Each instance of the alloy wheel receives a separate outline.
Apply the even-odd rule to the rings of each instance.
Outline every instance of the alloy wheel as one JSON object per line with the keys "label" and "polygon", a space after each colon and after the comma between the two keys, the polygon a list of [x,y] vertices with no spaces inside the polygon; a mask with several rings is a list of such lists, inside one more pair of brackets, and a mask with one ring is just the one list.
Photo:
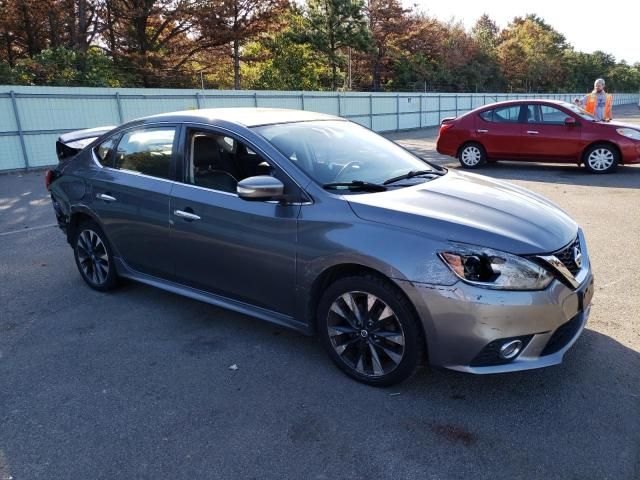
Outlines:
{"label": "alloy wheel", "polygon": [[328,312],[327,325],[330,342],[341,361],[361,375],[369,377],[380,377],[388,374],[395,370],[402,360],[405,352],[405,336],[401,325],[395,313],[388,305],[375,295],[360,291],[352,291],[343,294],[333,302]]}
{"label": "alloy wheel", "polygon": [[97,233],[89,229],[85,229],[78,236],[77,242],[78,262],[85,277],[98,286],[105,283],[108,277],[110,265],[108,253],[105,245]]}

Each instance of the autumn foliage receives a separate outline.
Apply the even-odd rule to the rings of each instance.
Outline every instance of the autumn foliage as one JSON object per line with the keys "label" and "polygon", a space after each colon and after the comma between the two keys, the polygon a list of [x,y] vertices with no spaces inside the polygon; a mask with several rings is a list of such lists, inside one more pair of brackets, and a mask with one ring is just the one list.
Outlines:
{"label": "autumn foliage", "polygon": [[500,29],[488,15],[483,15],[469,32],[457,22],[444,22],[404,7],[399,0],[308,0],[304,3],[286,0],[0,0],[0,84],[227,88],[389,91],[498,91],[535,92],[587,91],[596,77],[605,77],[609,91],[637,91],[640,87],[640,64],[628,65],[603,52],[585,53],[574,50],[563,35],[537,16],[516,17],[506,28]]}

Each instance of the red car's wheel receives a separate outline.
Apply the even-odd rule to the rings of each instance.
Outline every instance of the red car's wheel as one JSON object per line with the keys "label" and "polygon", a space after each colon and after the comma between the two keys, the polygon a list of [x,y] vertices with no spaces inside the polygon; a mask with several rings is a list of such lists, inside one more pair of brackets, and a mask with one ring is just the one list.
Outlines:
{"label": "red car's wheel", "polygon": [[609,173],[615,170],[619,162],[619,152],[613,146],[606,144],[597,144],[590,147],[585,151],[583,159],[586,169],[592,173]]}
{"label": "red car's wheel", "polygon": [[463,168],[472,169],[478,168],[486,163],[486,153],[483,147],[477,143],[466,143],[460,150],[458,158]]}

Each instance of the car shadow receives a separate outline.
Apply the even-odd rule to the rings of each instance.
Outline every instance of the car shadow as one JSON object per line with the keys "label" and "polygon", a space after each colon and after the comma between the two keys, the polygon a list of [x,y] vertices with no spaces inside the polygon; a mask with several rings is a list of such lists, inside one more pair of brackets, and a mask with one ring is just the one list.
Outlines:
{"label": "car shadow", "polygon": [[501,162],[490,163],[481,168],[473,171],[479,174],[503,180],[517,180],[561,184],[565,184],[611,188],[640,188],[640,165],[629,165],[619,166],[615,172],[608,174],[592,174],[586,171],[583,166],[563,164],[549,164],[522,162],[515,162],[499,161]]}

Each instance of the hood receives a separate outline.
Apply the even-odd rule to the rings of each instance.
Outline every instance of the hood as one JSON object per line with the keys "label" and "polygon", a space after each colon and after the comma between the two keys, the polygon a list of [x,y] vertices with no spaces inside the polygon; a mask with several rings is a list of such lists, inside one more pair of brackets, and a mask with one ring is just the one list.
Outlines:
{"label": "hood", "polygon": [[346,197],[355,214],[361,219],[410,229],[444,241],[452,241],[478,245],[517,254],[536,254],[553,252],[566,245],[577,236],[578,226],[565,212],[546,199],[524,188],[478,175],[450,170],[446,175],[418,185],[376,193],[353,195]]}
{"label": "hood", "polygon": [[640,126],[639,124],[627,123],[616,121],[611,121],[607,122],[594,122],[595,125],[599,125],[604,127],[616,129],[619,128],[629,128],[634,129],[640,131]]}

